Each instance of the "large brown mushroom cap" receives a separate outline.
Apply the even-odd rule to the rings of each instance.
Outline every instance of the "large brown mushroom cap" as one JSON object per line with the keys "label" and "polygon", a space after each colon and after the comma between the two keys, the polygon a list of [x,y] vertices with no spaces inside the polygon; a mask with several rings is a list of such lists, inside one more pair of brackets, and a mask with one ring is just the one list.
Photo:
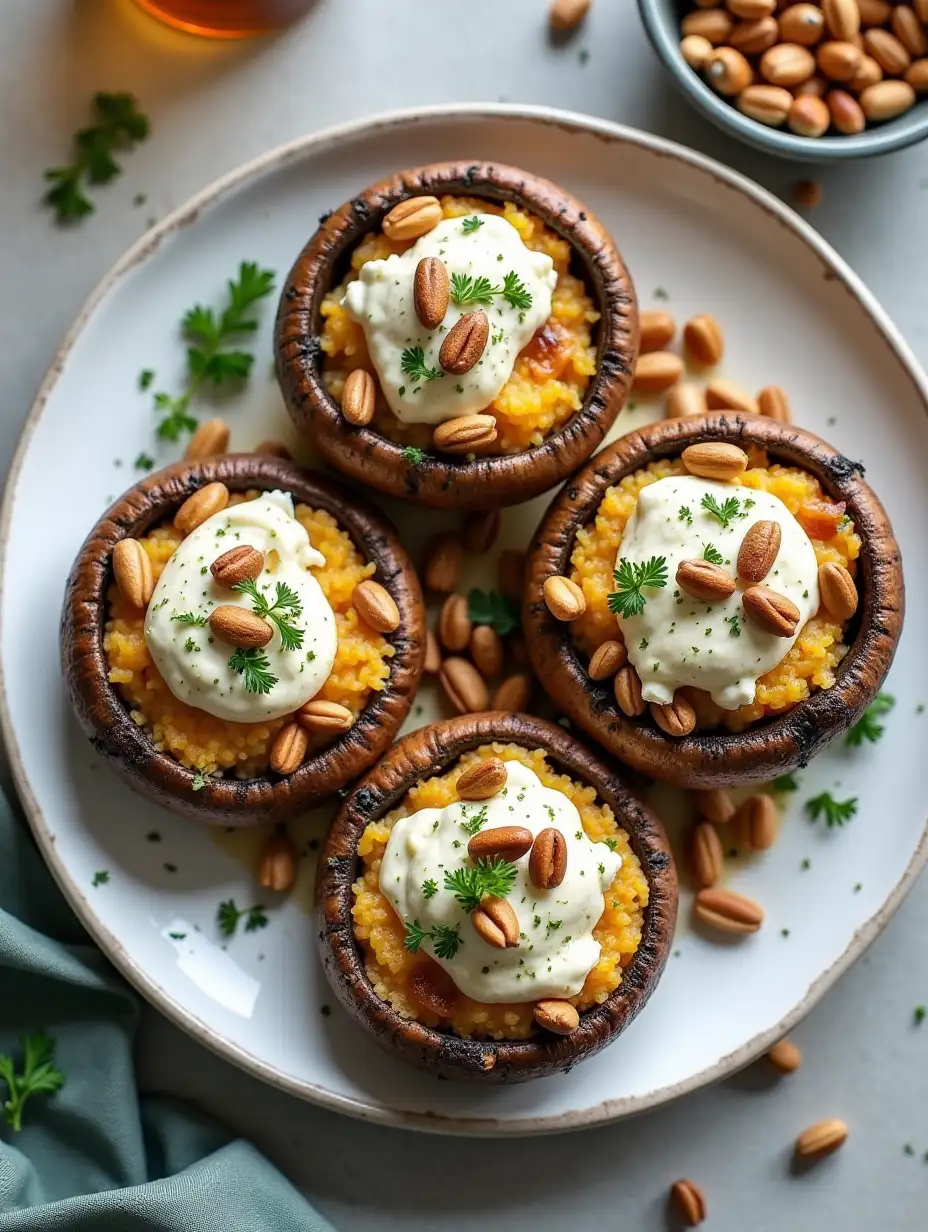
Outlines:
{"label": "large brown mushroom cap", "polygon": [[[130,786],[155,803],[195,820],[239,826],[282,820],[330,796],[367,770],[390,745],[408,712],[421,675],[425,644],[425,616],[421,589],[413,567],[394,530],[382,514],[336,482],[300,471],[294,464],[274,457],[257,455],[225,455],[198,461],[183,461],[147,477],[120,498],[88,536],[72,568],[67,585],[61,623],[62,669],[76,714],[95,748]],[[103,640],[113,547],[123,538],[141,536],[170,516],[191,494],[212,481],[221,481],[232,491],[279,489],[291,493],[297,502],[328,511],[349,534],[359,551],[377,566],[376,580],[386,587],[399,607],[400,627],[388,639],[394,649],[388,684],[372,696],[350,730],[311,754],[295,774],[282,778],[272,773],[246,780],[208,778],[205,787],[194,791],[194,773],[169,754],[155,749],[147,732],[131,719],[127,706],[109,680]]]}
{"label": "large brown mushroom cap", "polygon": [[[326,974],[340,1003],[382,1047],[407,1061],[447,1078],[495,1083],[522,1081],[563,1071],[600,1050],[620,1034],[641,1010],[657,983],[669,953],[677,912],[677,876],[667,838],[657,818],[628,790],[615,771],[559,726],[537,718],[505,712],[490,712],[459,717],[418,730],[397,743],[349,796],[332,826],[320,860],[317,887],[318,939]],[[627,832],[651,891],[639,947],[623,974],[622,984],[600,1005],[582,1013],[579,1027],[567,1038],[541,1034],[527,1041],[468,1040],[403,1017],[376,995],[367,976],[363,957],[352,928],[352,885],[357,877],[359,840],[369,822],[386,815],[418,780],[441,772],[466,752],[493,741],[511,742],[529,749],[542,748],[555,767],[575,779],[593,786]]]}
{"label": "large brown mushroom cap", "polygon": [[[293,266],[284,286],[277,320],[275,341],[278,377],[290,415],[332,466],[362,483],[401,499],[439,508],[492,508],[525,501],[555,486],[588,459],[601,442],[626,400],[637,357],[640,335],[634,287],[620,255],[601,223],[578,201],[553,183],[515,168],[483,162],[437,163],[394,175],[370,187],[326,217]],[[365,235],[379,228],[385,214],[400,201],[416,195],[448,195],[478,196],[494,202],[512,201],[524,206],[571,244],[578,269],[595,298],[600,315],[596,374],[590,383],[581,409],[539,446],[518,454],[480,458],[429,455],[415,467],[403,460],[402,447],[371,428],[349,425],[323,383],[320,341],[320,308],[324,295],[341,280],[350,253]]]}
{"label": "large brown mushroom cap", "polygon": [[[690,789],[762,783],[806,764],[822,748],[847,730],[871,703],[891,665],[902,628],[904,609],[904,587],[899,549],[882,505],[862,477],[863,468],[811,433],[759,416],[728,413],[664,420],[621,438],[572,479],[553,501],[534,536],[527,565],[523,618],[531,659],[539,679],[559,709],[610,752],[644,774]],[[543,599],[543,582],[552,575],[568,573],[577,529],[592,522],[608,487],[659,458],[677,456],[689,445],[708,440],[765,448],[772,460],[804,469],[817,478],[828,495],[845,503],[862,541],[857,582],[861,601],[850,627],[850,649],[837,671],[834,687],[817,692],[782,715],[762,720],[742,732],[698,731],[679,740],[663,734],[647,713],[639,719],[627,719],[615,704],[611,681],[592,682],[571,638],[570,627],[553,619]]]}

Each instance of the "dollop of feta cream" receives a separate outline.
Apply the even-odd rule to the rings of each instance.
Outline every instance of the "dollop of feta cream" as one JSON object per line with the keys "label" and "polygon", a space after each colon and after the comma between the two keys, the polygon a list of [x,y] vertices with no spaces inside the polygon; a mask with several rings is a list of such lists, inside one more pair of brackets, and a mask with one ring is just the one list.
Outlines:
{"label": "dollop of feta cream", "polygon": [[[330,674],[338,645],[335,615],[310,568],[325,565],[325,557],[312,546],[308,532],[296,518],[290,495],[276,490],[257,499],[236,504],[210,517],[182,541],[164,568],[147,609],[144,634],[156,666],[176,698],[215,716],[236,722],[251,723],[288,715],[315,696]],[[207,620],[214,607],[228,605],[254,610],[249,594],[218,586],[210,571],[211,564],[226,551],[248,544],[265,554],[265,568],[255,581],[259,591],[273,607],[279,582],[291,588],[299,598],[300,613],[288,613],[288,622],[304,631],[301,649],[284,650],[278,629],[271,620],[272,638],[263,651],[276,682],[267,694],[247,691],[243,675],[228,666],[236,648],[214,637]],[[191,623],[177,618],[187,614],[204,623]]]}
{"label": "dollop of feta cream", "polygon": [[[516,761],[508,761],[506,786],[485,802],[455,802],[442,808],[425,808],[394,823],[380,868],[380,888],[404,922],[417,921],[425,931],[442,925],[459,927],[461,943],[453,959],[439,958],[430,939],[420,946],[441,964],[464,995],[486,1003],[535,1001],[547,997],[566,998],[579,994],[602,949],[592,933],[604,910],[604,896],[621,864],[621,857],[604,843],[594,843],[585,833],[576,807],[564,794],[543,785],[534,771]],[[567,859],[565,879],[553,890],[538,890],[529,878],[529,853],[515,862],[516,878],[507,899],[519,919],[520,946],[502,950],[489,945],[475,930],[468,915],[445,883],[445,876],[472,865],[466,846],[479,819],[481,831],[504,826],[525,826],[534,835],[551,826],[560,830],[566,841]]]}
{"label": "dollop of feta cream", "polygon": [[[644,608],[640,615],[618,618],[630,661],[641,679],[643,700],[668,705],[678,687],[690,686],[706,690],[720,707],[731,710],[755,701],[757,679],[780,663],[795,643],[803,627],[819,608],[818,565],[813,545],[795,517],[778,497],[766,491],[686,475],[664,478],[642,489],[620,544],[617,560],[643,563],[654,557],[665,557],[668,584],[663,588],[643,588]],[[745,618],[741,600],[747,585],[737,578],[737,557],[746,533],[758,521],[775,521],[781,528],[781,547],[763,584],[794,602],[800,613],[796,634],[788,639],[766,633]],[[709,603],[692,597],[675,584],[676,569],[683,560],[703,559],[709,544],[723,557],[721,566],[737,582],[735,592],[725,601]],[[703,504],[705,497],[713,497],[720,507],[730,498],[738,501],[738,510],[725,527]]]}
{"label": "dollop of feta cream", "polygon": [[[389,407],[402,422],[436,424],[463,415],[483,411],[493,402],[511,377],[517,356],[549,316],[557,275],[550,257],[527,248],[515,227],[500,215],[481,213],[444,220],[402,254],[366,263],[346,289],[342,303],[364,330],[368,349]],[[422,326],[414,307],[414,275],[420,260],[436,256],[446,267],[450,282],[454,277],[485,278],[496,292],[484,302],[455,303],[451,298],[442,324],[434,331]],[[442,371],[438,353],[448,332],[464,314],[480,309],[488,315],[489,338],[481,358],[469,372],[459,376]],[[514,274],[531,296],[530,307],[517,308],[501,293],[505,277]],[[402,361],[415,347],[422,350],[424,368],[436,375],[431,379],[416,379]],[[467,219],[479,219],[479,226],[464,227]]]}

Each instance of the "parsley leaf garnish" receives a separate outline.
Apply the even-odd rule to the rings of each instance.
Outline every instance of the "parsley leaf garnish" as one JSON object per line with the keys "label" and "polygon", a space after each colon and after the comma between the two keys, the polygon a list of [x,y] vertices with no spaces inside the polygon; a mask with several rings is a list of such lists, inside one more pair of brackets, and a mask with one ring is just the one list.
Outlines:
{"label": "parsley leaf garnish", "polygon": [[509,304],[523,315],[532,303],[532,296],[515,271],[511,270],[504,277],[502,286],[495,286],[484,275],[476,278],[470,275],[456,274],[451,275],[451,298],[454,303],[460,306],[475,304],[490,304],[495,296],[502,296]]}
{"label": "parsley leaf garnish", "polygon": [[512,889],[517,871],[515,865],[499,857],[479,859],[473,867],[466,867],[444,873],[444,887],[453,893],[460,906],[469,914],[478,907],[482,898],[486,896],[505,898]]}
{"label": "parsley leaf garnish", "polygon": [[74,160],[71,164],[47,170],[44,178],[53,184],[43,196],[43,203],[54,209],[58,223],[76,222],[93,212],[96,208],[84,191],[85,185],[100,185],[108,183],[120,174],[122,169],[113,156],[114,151],[127,150],[149,135],[149,119],[138,111],[135,97],[127,93],[96,93],[92,99],[96,125],[79,131],[74,138]]}
{"label": "parsley leaf garnish", "polygon": [[687,506],[681,506],[678,512],[678,521],[684,522],[690,526],[692,523],[692,514],[690,508]]}
{"label": "parsley leaf garnish", "polygon": [[462,943],[459,925],[435,925],[431,931],[431,938],[436,956],[441,959],[450,960],[454,958]]}
{"label": "parsley leaf garnish", "polygon": [[511,271],[504,276],[502,294],[512,307],[523,313],[532,305],[532,296],[514,271]]}
{"label": "parsley leaf garnish", "polygon": [[429,382],[441,378],[444,374],[440,368],[431,368],[427,365],[423,347],[418,346],[404,349],[401,356],[401,369],[414,382]]}
{"label": "parsley leaf garnish", "polygon": [[238,648],[228,661],[230,669],[243,676],[244,687],[248,693],[267,694],[278,682],[278,678],[271,673],[269,660],[263,650],[258,648]]}
{"label": "parsley leaf garnish", "polygon": [[466,234],[471,234],[476,232],[483,224],[483,219],[475,215],[465,218],[462,223],[462,231]]}
{"label": "parsley leaf garnish", "polygon": [[224,936],[231,937],[235,934],[240,920],[245,919],[244,928],[246,932],[254,932],[267,926],[269,921],[264,906],[260,904],[241,909],[237,907],[233,899],[229,899],[220,903],[217,912],[217,920],[220,931]]}
{"label": "parsley leaf garnish", "polygon": [[422,883],[421,890],[424,898],[431,899],[438,891],[438,884],[432,879],[427,879]]}
{"label": "parsley leaf garnish", "polygon": [[828,792],[824,792],[817,796],[806,801],[805,808],[814,822],[823,816],[829,828],[842,826],[856,815],[858,804],[857,798],[852,798],[842,801],[838,801]]}
{"label": "parsley leaf garnish", "polygon": [[895,704],[895,698],[889,694],[879,693],[858,722],[848,732],[845,738],[845,745],[852,747],[860,747],[865,740],[871,743],[876,743],[884,733],[884,726],[877,720],[882,716],[888,713]]}
{"label": "parsley leaf garnish", "polygon": [[488,818],[488,808],[485,804],[479,810],[466,820],[462,820],[460,824],[467,834],[472,836],[478,833],[486,823]]}
{"label": "parsley leaf garnish", "polygon": [[643,588],[662,588],[666,586],[668,574],[665,557],[652,557],[647,562],[637,563],[621,560],[614,572],[614,580],[618,590],[609,594],[607,601],[609,609],[612,613],[626,617],[632,617],[640,614],[643,610],[646,599],[642,592]]}
{"label": "parsley leaf garnish", "polygon": [[501,636],[505,636],[519,628],[520,620],[518,605],[513,599],[497,590],[484,591],[475,587],[468,592],[468,616],[472,623],[479,625],[489,625]]}
{"label": "parsley leaf garnish", "polygon": [[110,879],[110,874],[108,870],[98,870],[94,875],[92,882],[92,886],[95,887],[109,883]]}
{"label": "parsley leaf garnish", "polygon": [[437,957],[447,960],[453,959],[463,943],[458,925],[437,925],[428,930],[423,929],[418,919],[414,921],[405,921],[404,946],[410,953],[417,954],[424,940],[431,940]]}
{"label": "parsley leaf garnish", "polygon": [[731,616],[724,618],[724,622],[729,625],[729,632],[730,636],[737,637],[741,637],[741,625],[739,615],[736,613]]}
{"label": "parsley leaf garnish", "polygon": [[20,1035],[20,1044],[23,1054],[22,1069],[20,1073],[13,1059],[9,1054],[0,1054],[0,1078],[7,1086],[7,1098],[3,1105],[3,1118],[15,1133],[21,1131],[24,1106],[32,1095],[42,1093],[51,1094],[60,1089],[66,1080],[65,1074],[53,1065],[56,1043],[55,1039],[39,1031]]}
{"label": "parsley leaf garnish", "polygon": [[274,290],[275,271],[260,268],[255,262],[240,262],[237,279],[228,281],[228,302],[219,314],[212,308],[196,305],[184,315],[181,325],[182,335],[188,343],[185,391],[175,397],[163,391],[154,395],[154,408],[163,416],[157,430],[159,438],[177,441],[182,433],[196,429],[197,422],[190,412],[190,406],[205,381],[217,386],[248,379],[254,360],[252,353],[229,346],[237,337],[257,331],[258,323],[251,314],[255,304]]}
{"label": "parsley leaf garnish", "polygon": [[280,635],[283,650],[295,650],[303,648],[304,631],[290,622],[300,617],[303,612],[299,595],[285,583],[277,582],[274,603],[269,603],[267,597],[258,587],[255,579],[246,579],[232,587],[235,591],[246,594],[252,599],[252,611],[261,618],[272,621]]}
{"label": "parsley leaf garnish", "polygon": [[422,449],[414,446],[405,446],[402,451],[402,457],[404,461],[413,466],[418,466],[423,462],[427,455]]}
{"label": "parsley leaf garnish", "polygon": [[172,622],[199,627],[204,627],[207,623],[207,618],[202,615],[195,614],[191,612],[185,612],[180,614],[174,613],[171,617]]}
{"label": "parsley leaf garnish", "polygon": [[717,565],[723,564],[724,559],[722,555],[711,542],[703,545],[703,559],[710,563]]}
{"label": "parsley leaf garnish", "polygon": [[139,373],[138,382],[139,389],[143,391],[148,389],[154,380],[155,374],[154,370],[150,369],[144,369]]}
{"label": "parsley leaf garnish", "polygon": [[196,792],[203,790],[207,784],[207,778],[200,772],[196,772],[193,777],[192,790]]}
{"label": "parsley leaf garnish", "polygon": [[135,460],[134,465],[136,469],[147,471],[151,471],[155,464],[155,460],[148,454],[141,452]]}
{"label": "parsley leaf garnish", "polygon": [[786,793],[795,791],[799,789],[799,781],[795,774],[788,774],[777,777],[772,784],[774,791]]}
{"label": "parsley leaf garnish", "polygon": [[490,304],[494,296],[500,293],[501,289],[494,287],[488,278],[484,276],[475,278],[469,275],[461,274],[451,274],[451,299],[457,305],[480,304]]}
{"label": "parsley leaf garnish", "polygon": [[717,519],[723,529],[727,529],[732,520],[737,516],[740,510],[740,503],[736,497],[729,497],[720,505],[712,493],[706,493],[701,500],[701,507]]}

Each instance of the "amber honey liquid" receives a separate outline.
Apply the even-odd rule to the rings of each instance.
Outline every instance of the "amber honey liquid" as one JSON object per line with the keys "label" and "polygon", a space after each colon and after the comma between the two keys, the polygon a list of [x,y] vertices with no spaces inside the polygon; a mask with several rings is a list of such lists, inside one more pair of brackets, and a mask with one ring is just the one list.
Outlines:
{"label": "amber honey liquid", "polygon": [[135,0],[141,8],[175,27],[191,33],[220,38],[241,38],[270,32],[284,27],[308,11],[315,0]]}

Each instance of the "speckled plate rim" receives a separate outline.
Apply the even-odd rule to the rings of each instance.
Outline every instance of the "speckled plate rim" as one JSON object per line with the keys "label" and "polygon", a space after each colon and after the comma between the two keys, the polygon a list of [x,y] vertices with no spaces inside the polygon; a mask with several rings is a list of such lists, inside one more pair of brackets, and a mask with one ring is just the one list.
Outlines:
{"label": "speckled plate rim", "polygon": [[[904,339],[865,284],[822,237],[770,192],[714,160],[665,139],[605,120],[548,107],[499,104],[456,104],[393,111],[325,129],[280,146],[215,181],[161,221],[125,253],[90,294],[49,367],[22,430],[6,484],[0,516],[0,587],[4,584],[8,537],[20,470],[43,411],[74,346],[96,309],[130,271],[150,257],[177,231],[196,222],[201,212],[261,178],[349,140],[442,121],[528,121],[613,143],[632,145],[699,171],[748,199],[801,241],[820,262],[825,277],[837,281],[870,318],[912,384],[928,416],[928,380]],[[126,952],[115,934],[103,926],[57,852],[55,840],[31,790],[12,723],[2,666],[0,661],[0,727],[18,793],[38,845],[56,881],[85,928],[125,978],[168,1019],[224,1059],[270,1085],[321,1106],[371,1123],[454,1135],[523,1137],[592,1127],[652,1109],[723,1078],[746,1066],[804,1017],[828,989],[873,942],[898,909],[928,859],[928,823],[904,873],[881,907],[857,930],[842,955],[813,982],[795,1008],[772,1027],[686,1080],[631,1098],[604,1101],[593,1107],[553,1116],[527,1117],[512,1122],[492,1117],[454,1117],[385,1108],[292,1078],[217,1034],[197,1016],[174,1001]]]}

